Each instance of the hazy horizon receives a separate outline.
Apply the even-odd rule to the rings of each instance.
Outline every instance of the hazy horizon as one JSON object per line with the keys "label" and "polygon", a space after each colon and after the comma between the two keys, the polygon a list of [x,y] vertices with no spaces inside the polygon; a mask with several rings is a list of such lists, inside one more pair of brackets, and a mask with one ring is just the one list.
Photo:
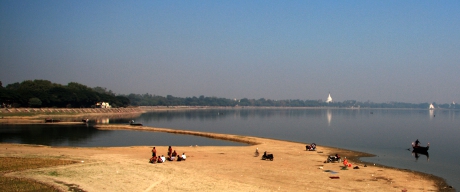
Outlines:
{"label": "hazy horizon", "polygon": [[172,95],[177,97],[212,96],[223,98],[238,98],[283,100],[288,99],[315,100],[326,100],[329,91],[335,101],[354,100],[358,101],[424,103],[460,103],[460,1],[284,1],[108,1],[104,0],[92,1],[24,0],[0,1],[0,81],[5,85],[26,80],[42,79],[61,84],[76,82],[92,87],[100,86],[119,94],[137,94]]}

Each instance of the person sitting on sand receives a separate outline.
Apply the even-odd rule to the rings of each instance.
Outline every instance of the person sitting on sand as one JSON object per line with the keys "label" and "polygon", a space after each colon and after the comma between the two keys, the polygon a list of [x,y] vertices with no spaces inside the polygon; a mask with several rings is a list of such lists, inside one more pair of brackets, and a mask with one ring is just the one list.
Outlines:
{"label": "person sitting on sand", "polygon": [[351,167],[352,166],[351,163],[350,164],[345,156],[343,163],[345,167]]}
{"label": "person sitting on sand", "polygon": [[166,161],[166,159],[163,155],[161,156],[162,162],[164,162]]}
{"label": "person sitting on sand", "polygon": [[149,163],[156,163],[157,161],[157,157],[156,156],[152,156],[150,159]]}
{"label": "person sitting on sand", "polygon": [[163,163],[164,162],[162,158],[159,156],[158,157],[157,163]]}
{"label": "person sitting on sand", "polygon": [[307,145],[306,148],[307,151],[312,151],[316,150],[316,144],[314,143],[310,144],[312,145]]}
{"label": "person sitting on sand", "polygon": [[170,161],[174,161],[176,158],[176,156],[173,156],[166,158]]}
{"label": "person sitting on sand", "polygon": [[174,161],[177,155],[176,151],[174,150],[170,156],[168,158],[169,161]]}
{"label": "person sitting on sand", "polygon": [[186,160],[186,156],[185,153],[183,153],[181,158],[183,159],[181,160]]}

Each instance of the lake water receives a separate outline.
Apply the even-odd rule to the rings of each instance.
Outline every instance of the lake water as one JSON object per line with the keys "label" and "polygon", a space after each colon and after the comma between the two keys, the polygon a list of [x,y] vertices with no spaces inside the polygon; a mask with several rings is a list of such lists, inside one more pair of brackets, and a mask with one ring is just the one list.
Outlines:
{"label": "lake water", "polygon": [[90,147],[108,147],[131,146],[166,146],[173,145],[188,146],[192,145],[205,146],[245,146],[245,144],[229,141],[218,140],[188,135],[162,133],[162,132],[131,131],[125,130],[99,130],[91,126],[81,125],[0,125],[0,142],[7,143],[38,144],[38,145],[57,146]]}
{"label": "lake water", "polygon": [[[460,110],[416,110],[382,109],[281,109],[223,109],[151,112],[143,114],[134,120],[147,126],[199,131],[255,136],[307,143],[314,142],[319,145],[338,147],[373,154],[377,157],[362,158],[362,160],[399,168],[414,170],[436,175],[445,178],[450,185],[460,190],[460,165],[457,161],[460,157],[459,151],[457,147],[460,143]],[[119,146],[142,145],[153,146],[182,145],[245,145],[236,143],[192,136],[152,132],[124,131],[101,131],[88,126],[38,126],[0,125],[0,142],[5,142],[39,144],[55,146]],[[422,154],[418,159],[408,150],[416,139],[420,140],[424,146],[430,142],[429,158]],[[130,119],[99,119],[98,122],[114,124],[127,123]]]}

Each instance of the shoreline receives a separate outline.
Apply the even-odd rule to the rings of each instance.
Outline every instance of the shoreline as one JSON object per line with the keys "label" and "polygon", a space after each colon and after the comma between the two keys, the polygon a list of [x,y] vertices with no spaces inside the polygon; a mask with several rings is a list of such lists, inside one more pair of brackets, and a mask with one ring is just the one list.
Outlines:
{"label": "shoreline", "polygon": [[[250,150],[249,154],[253,153],[255,147],[261,149],[266,147],[280,149],[278,150],[268,150],[276,155],[274,157],[279,157],[279,153],[291,159],[299,154],[291,154],[288,152],[283,152],[287,148],[279,145],[283,144],[291,146],[296,146],[295,152],[308,154],[305,158],[309,156],[315,156],[315,161],[313,161],[311,166],[300,166],[305,170],[312,172],[318,171],[319,167],[324,168],[333,166],[337,171],[342,164],[323,164],[322,161],[326,159],[327,155],[338,153],[343,157],[346,156],[352,162],[353,166],[357,165],[362,168],[359,171],[374,169],[370,178],[366,177],[362,177],[355,175],[347,175],[345,176],[355,178],[353,183],[341,182],[347,179],[339,179],[339,182],[335,181],[333,183],[342,183],[341,185],[349,186],[343,188],[337,185],[338,189],[347,190],[358,190],[362,189],[360,183],[368,181],[376,182],[383,186],[375,188],[368,188],[365,190],[372,190],[383,191],[383,189],[396,189],[394,188],[385,188],[386,185],[395,185],[392,183],[399,183],[401,189],[398,188],[399,191],[406,189],[407,190],[420,190],[420,185],[423,186],[423,190],[428,190],[447,191],[451,190],[443,178],[430,174],[404,169],[395,168],[381,165],[370,165],[374,163],[364,162],[358,159],[361,157],[368,156],[374,156],[370,154],[333,147],[321,146],[318,147],[322,153],[318,150],[317,152],[305,151],[305,144],[296,142],[287,141],[265,138],[235,135],[211,133],[160,128],[148,127],[141,127],[125,125],[96,125],[95,127],[99,129],[119,129],[143,131],[155,131],[179,134],[186,134],[198,136],[202,136],[215,139],[220,139],[246,143],[251,144],[251,146],[243,147],[216,147],[212,146],[206,147],[193,147],[193,149],[210,148],[214,151],[225,150],[231,148],[239,152]],[[144,155],[147,159],[149,150],[147,146],[126,147],[90,148],[53,147],[16,144],[10,144],[0,143],[2,147],[6,146],[20,149],[27,148],[26,151],[39,148],[41,152],[35,155],[46,157],[47,150],[62,149],[69,152],[82,150],[85,151],[91,151],[105,149],[110,151],[119,149],[120,148],[131,148],[147,150]],[[199,155],[207,155],[210,157],[212,155],[202,151],[197,151],[191,150],[192,154],[189,159],[194,159]],[[258,188],[250,187],[257,184],[249,182],[249,186],[244,185],[245,187],[239,189],[244,190],[249,189],[253,191],[259,191],[261,188],[266,189],[259,185]],[[306,186],[301,182],[295,183],[305,187],[310,190],[314,189],[321,190],[331,190],[331,189],[318,186],[318,188]],[[50,182],[49,179],[54,180],[57,178],[51,178],[45,179],[32,176],[33,179],[43,182]],[[379,177],[373,177],[379,172],[392,172],[391,174]],[[230,182],[238,185],[248,184],[248,182],[242,181],[237,181],[236,183]],[[416,177],[419,181],[413,183],[407,178]],[[403,179],[415,186],[405,186]],[[195,189],[207,191],[211,189],[193,188],[189,188],[189,190],[195,190]],[[79,185],[87,186],[89,181],[78,181],[84,183]],[[220,189],[227,190],[223,186],[228,184],[224,184],[216,189]],[[259,173],[251,175],[256,178],[260,177]],[[178,146],[179,149],[186,149],[190,147]],[[30,177],[30,175],[18,173],[24,177]],[[333,180],[330,180],[323,183],[328,185]],[[220,175],[218,175],[227,179],[234,180],[234,179]],[[18,122],[11,122],[7,124],[21,124]],[[278,177],[281,175],[273,175],[268,178]],[[399,175],[397,179],[391,178],[396,175]],[[344,172],[358,171],[352,169]],[[123,155],[123,152],[118,152],[117,155]],[[218,161],[219,158],[215,159],[210,159],[212,161]],[[274,162],[278,162],[280,158],[276,158]],[[65,122],[59,123],[46,123],[49,124],[60,124]],[[165,146],[156,146],[159,148],[165,148]],[[283,186],[284,190],[290,186]],[[100,188],[92,188],[99,190],[105,190]],[[290,167],[294,169],[299,166],[294,166]],[[427,183],[431,183],[432,189]],[[294,173],[300,174],[305,172],[297,173],[295,170]],[[363,167],[365,164],[370,166],[366,167]],[[57,184],[52,181],[53,186]],[[199,169],[206,169],[205,166]],[[196,182],[195,179],[189,182]],[[273,187],[268,190],[275,190]],[[2,152],[2,157],[6,154]],[[135,160],[139,160],[137,156],[136,156]],[[287,177],[283,173],[281,176]],[[89,158],[90,161],[95,159]],[[11,120],[15,118],[7,118]],[[414,175],[408,177],[406,175]],[[206,161],[206,159],[202,159],[201,160]],[[209,162],[205,163],[203,164],[209,164]],[[233,162],[226,162],[230,164]],[[28,123],[37,124],[32,122]],[[215,154],[212,154],[214,158]],[[84,156],[79,158],[85,158]],[[310,175],[313,177],[316,175]],[[29,172],[34,172],[33,170]]]}
{"label": "shoreline", "polygon": [[[244,143],[255,146],[262,144],[249,139],[245,136],[241,136],[237,135],[229,134],[211,133],[185,130],[181,130],[165,128],[161,128],[145,126],[140,127],[127,125],[96,125],[94,127],[100,130],[129,130],[144,131],[161,132],[175,134],[183,134],[196,136],[205,137],[213,139],[218,139],[237,142]],[[346,157],[353,164],[369,164],[375,166],[381,167],[387,169],[391,169],[404,172],[416,174],[434,181],[439,191],[449,190],[449,186],[444,178],[431,174],[422,172],[414,171],[409,169],[405,169],[388,166],[372,162],[363,161],[359,158],[366,157],[372,157],[376,156],[373,154],[357,151],[350,150],[342,148],[330,146],[320,146],[332,150],[336,150],[342,157]],[[286,140],[282,140],[270,138],[256,137],[257,138],[286,142],[295,143],[305,145],[305,143],[297,142]],[[250,139],[255,137],[249,136]]]}

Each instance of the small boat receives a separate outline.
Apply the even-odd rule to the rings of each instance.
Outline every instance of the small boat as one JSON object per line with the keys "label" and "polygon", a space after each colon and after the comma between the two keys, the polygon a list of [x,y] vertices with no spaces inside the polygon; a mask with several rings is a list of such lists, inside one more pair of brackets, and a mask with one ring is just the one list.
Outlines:
{"label": "small boat", "polygon": [[130,123],[130,125],[135,126],[143,126],[143,124],[141,123],[135,123],[134,120],[131,120]]}

